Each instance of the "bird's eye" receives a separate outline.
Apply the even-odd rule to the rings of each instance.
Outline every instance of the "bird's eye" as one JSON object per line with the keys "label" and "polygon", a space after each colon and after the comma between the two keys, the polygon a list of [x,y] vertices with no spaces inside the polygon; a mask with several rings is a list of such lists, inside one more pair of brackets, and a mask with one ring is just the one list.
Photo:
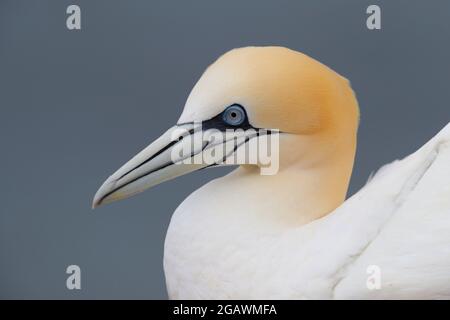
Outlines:
{"label": "bird's eye", "polygon": [[235,104],[226,108],[226,109],[223,113],[223,121],[229,125],[236,126],[240,125],[241,124],[245,121],[246,115],[244,110],[242,106]]}

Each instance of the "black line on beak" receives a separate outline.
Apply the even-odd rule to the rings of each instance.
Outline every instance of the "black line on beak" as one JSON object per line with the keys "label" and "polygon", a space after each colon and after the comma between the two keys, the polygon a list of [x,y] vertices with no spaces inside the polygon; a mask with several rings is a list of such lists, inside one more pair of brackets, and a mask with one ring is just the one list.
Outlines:
{"label": "black line on beak", "polygon": [[141,176],[137,177],[134,179],[112,190],[103,196],[98,202],[99,204],[106,198],[110,195],[128,185],[150,174],[156,171],[160,170],[173,164],[173,162],[171,161],[169,162],[168,162]]}
{"label": "black line on beak", "polygon": [[[126,183],[112,190],[103,196],[98,202],[99,204],[106,198],[113,193],[134,182],[155,172],[163,169],[171,165],[175,165],[174,161],[170,161],[166,163],[142,175],[137,177]],[[121,178],[149,161],[154,158],[157,154],[161,154],[160,150],[154,155],[152,156],[148,159],[122,176]],[[166,150],[175,143],[179,142],[179,140],[175,140],[177,141],[173,141],[167,145],[163,148],[162,149]],[[207,142],[198,153],[189,156],[193,157],[197,154],[204,151],[207,146],[208,146],[208,142]],[[189,129],[189,134],[192,134],[193,130],[194,129],[190,130]],[[117,182],[120,178],[116,180]]]}
{"label": "black line on beak", "polygon": [[[116,181],[121,179],[130,173],[139,168],[153,159],[162,153],[167,150],[180,141],[180,140],[181,139],[172,141],[168,144],[162,148],[157,152],[148,158],[137,166],[131,169],[119,177]],[[191,135],[194,131],[194,129],[192,129],[188,131],[188,135]],[[180,136],[181,138],[184,136]]]}

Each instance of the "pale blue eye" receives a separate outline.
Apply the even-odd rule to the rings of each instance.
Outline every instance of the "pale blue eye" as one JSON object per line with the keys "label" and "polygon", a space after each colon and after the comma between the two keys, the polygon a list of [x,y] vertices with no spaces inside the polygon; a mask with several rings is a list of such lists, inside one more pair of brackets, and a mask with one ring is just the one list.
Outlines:
{"label": "pale blue eye", "polygon": [[245,121],[246,115],[244,109],[239,105],[230,105],[223,113],[223,121],[227,124],[232,126],[236,126],[240,125]]}

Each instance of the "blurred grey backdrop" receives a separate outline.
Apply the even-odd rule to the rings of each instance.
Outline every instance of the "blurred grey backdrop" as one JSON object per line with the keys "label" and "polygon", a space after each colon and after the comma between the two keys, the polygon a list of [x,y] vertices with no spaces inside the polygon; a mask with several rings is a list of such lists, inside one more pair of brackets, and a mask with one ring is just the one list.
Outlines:
{"label": "blurred grey backdrop", "polygon": [[[435,134],[450,120],[450,1],[405,1],[325,0],[292,1],[268,0],[236,1],[180,0],[140,1],[84,0],[36,1],[0,0],[0,167],[2,176],[0,187],[0,298],[59,298],[64,299],[95,298],[166,298],[162,261],[164,237],[172,212],[187,195],[210,179],[225,174],[229,169],[209,169],[168,182],[131,199],[91,210],[91,198],[106,177],[178,119],[188,93],[205,68],[223,53],[232,48],[250,45],[283,45],[309,54],[350,79],[359,99],[362,114],[357,157],[350,193],[356,192],[365,182],[370,173],[382,165],[412,152]],[[366,27],[366,7],[376,3],[382,8],[382,30],[370,32]],[[66,27],[66,9],[69,4],[78,4],[82,11],[82,31],[69,31]],[[82,290],[66,290],[66,267],[71,264],[80,265],[82,272]]]}

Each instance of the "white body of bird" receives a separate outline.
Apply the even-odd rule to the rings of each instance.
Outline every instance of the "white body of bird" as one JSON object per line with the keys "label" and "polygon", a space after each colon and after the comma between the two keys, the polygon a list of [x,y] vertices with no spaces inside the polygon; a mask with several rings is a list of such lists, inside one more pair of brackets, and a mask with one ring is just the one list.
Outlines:
{"label": "white body of bird", "polygon": [[[173,215],[166,240],[164,263],[169,293],[172,298],[195,299],[215,298],[222,299],[450,299],[450,124],[444,130],[415,153],[404,159],[383,167],[365,187],[328,215],[306,224],[298,223],[299,210],[286,205],[286,197],[301,197],[300,190],[294,188],[285,194],[286,190],[261,186],[255,188],[241,168],[224,177],[214,180],[196,191],[183,202]],[[380,287],[371,289],[367,284],[371,265],[379,268]],[[230,189],[239,191],[238,196],[226,191]],[[254,189],[261,190],[261,194],[255,194]]]}

